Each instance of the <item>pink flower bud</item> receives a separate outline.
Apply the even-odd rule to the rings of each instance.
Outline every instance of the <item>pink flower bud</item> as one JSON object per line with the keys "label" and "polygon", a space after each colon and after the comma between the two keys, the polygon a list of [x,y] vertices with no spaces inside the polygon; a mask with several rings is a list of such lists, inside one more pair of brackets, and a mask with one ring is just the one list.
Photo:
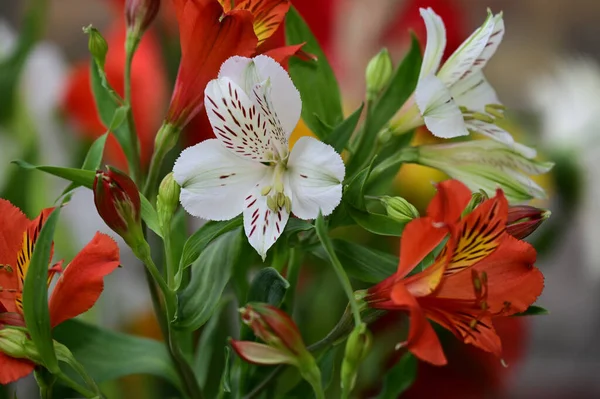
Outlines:
{"label": "pink flower bud", "polygon": [[140,34],[144,32],[154,20],[160,8],[160,0],[127,0],[125,6],[125,11],[126,21],[128,29],[138,31]]}
{"label": "pink flower bud", "polygon": [[526,205],[520,205],[518,206],[511,206],[508,211],[507,228],[507,232],[516,238],[521,239],[525,238],[534,232],[542,223],[545,220],[550,216],[551,212],[549,211]]}

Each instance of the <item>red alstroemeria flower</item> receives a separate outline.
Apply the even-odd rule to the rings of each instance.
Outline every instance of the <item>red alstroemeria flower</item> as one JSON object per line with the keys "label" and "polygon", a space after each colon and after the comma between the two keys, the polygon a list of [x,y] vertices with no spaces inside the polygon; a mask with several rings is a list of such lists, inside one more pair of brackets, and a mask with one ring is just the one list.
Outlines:
{"label": "red alstroemeria flower", "polygon": [[[132,102],[134,118],[140,143],[142,165],[147,165],[151,157],[156,133],[161,124],[167,98],[167,86],[166,73],[162,64],[160,46],[155,36],[150,31],[145,33],[135,54],[132,65]],[[95,139],[106,132],[106,128],[99,119],[90,85],[89,60],[76,65],[71,72],[63,101],[63,108],[77,132],[90,139]],[[125,45],[126,29],[124,21],[118,21],[104,35],[109,46],[105,67],[108,80],[114,89],[122,95],[124,88]],[[127,164],[125,156],[116,139],[111,136],[107,142],[105,155],[110,162],[124,170]]]}
{"label": "red alstroemeria flower", "polygon": [[[492,322],[492,317],[507,316],[524,311],[536,300],[543,290],[543,275],[534,265],[537,254],[532,246],[511,236],[506,231],[508,204],[502,192],[498,189],[496,197],[485,201],[461,220],[460,215],[468,204],[471,194],[467,187],[454,179],[439,184],[437,194],[428,207],[428,216],[411,221],[404,230],[401,241],[401,254],[398,272],[370,289],[366,298],[370,306],[378,309],[407,311],[410,316],[410,327],[407,341],[403,344],[416,356],[433,364],[442,365],[447,362],[437,336],[427,319],[434,321],[454,334],[463,341],[501,357],[501,342],[494,329]],[[409,276],[414,267],[448,235],[448,240],[433,265],[424,270]]]}
{"label": "red alstroemeria flower", "polygon": [[[49,299],[49,307],[51,327],[82,314],[93,306],[103,290],[103,278],[119,266],[119,250],[117,244],[109,237],[98,232],[65,269],[58,281]],[[6,200],[0,199],[0,305],[3,315],[0,315],[0,324],[23,325],[22,295],[23,287],[34,246],[43,224],[53,209],[46,209],[32,222],[16,207]],[[26,359],[14,359],[0,352],[0,384],[7,384],[27,375],[34,369],[34,364]],[[62,270],[60,263],[49,269],[48,284],[55,273]]]}

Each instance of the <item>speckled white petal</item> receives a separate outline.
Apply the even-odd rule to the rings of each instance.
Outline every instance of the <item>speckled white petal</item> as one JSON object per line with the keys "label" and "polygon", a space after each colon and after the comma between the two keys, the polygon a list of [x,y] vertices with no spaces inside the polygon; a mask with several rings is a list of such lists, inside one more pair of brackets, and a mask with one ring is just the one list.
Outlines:
{"label": "speckled white petal", "polygon": [[217,139],[210,139],[188,148],[181,153],[174,166],[174,178],[181,187],[180,201],[185,210],[192,215],[210,220],[229,220],[241,213],[244,208],[244,200],[253,188],[267,173],[269,168],[259,162],[254,162],[238,156],[227,150]]}
{"label": "speckled white petal", "polygon": [[424,21],[426,27],[427,39],[423,60],[419,77],[420,79],[432,73],[435,74],[439,67],[446,45],[446,33],[444,24],[441,18],[430,8],[425,9],[421,8],[420,13]]}

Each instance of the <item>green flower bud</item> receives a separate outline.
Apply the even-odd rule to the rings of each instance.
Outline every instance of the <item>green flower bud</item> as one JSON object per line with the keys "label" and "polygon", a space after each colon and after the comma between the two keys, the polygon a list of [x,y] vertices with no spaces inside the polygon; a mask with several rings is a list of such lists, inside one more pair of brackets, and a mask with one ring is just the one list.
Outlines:
{"label": "green flower bud", "polygon": [[380,198],[381,202],[385,206],[388,216],[400,222],[407,223],[414,219],[420,217],[418,210],[410,203],[405,199],[401,197],[393,197],[385,196]]}
{"label": "green flower bud", "polygon": [[89,37],[88,42],[88,46],[89,50],[97,64],[103,69],[105,64],[106,56],[108,49],[108,45],[106,41],[98,30],[89,25],[89,26],[83,28],[84,33],[88,34]]}
{"label": "green flower bud", "polygon": [[173,215],[177,208],[179,203],[180,187],[173,177],[173,173],[171,172],[165,176],[160,185],[157,198],[157,212],[160,226],[163,230],[168,229]]}
{"label": "green flower bud", "polygon": [[469,214],[470,213],[478,206],[483,202],[490,198],[484,190],[480,190],[480,191],[473,193],[470,201],[467,206],[464,210],[462,214],[463,217]]}
{"label": "green flower bud", "polygon": [[367,98],[370,101],[376,98],[379,93],[388,85],[393,73],[393,64],[391,58],[387,49],[382,49],[379,53],[370,60],[367,66],[365,76],[366,76]]}
{"label": "green flower bud", "polygon": [[345,348],[345,355],[342,363],[341,372],[341,384],[343,391],[347,394],[343,396],[348,398],[348,394],[351,392],[355,385],[359,367],[362,361],[365,359],[371,348],[372,342],[372,335],[366,327],[366,323],[363,323],[355,328],[349,336]]}

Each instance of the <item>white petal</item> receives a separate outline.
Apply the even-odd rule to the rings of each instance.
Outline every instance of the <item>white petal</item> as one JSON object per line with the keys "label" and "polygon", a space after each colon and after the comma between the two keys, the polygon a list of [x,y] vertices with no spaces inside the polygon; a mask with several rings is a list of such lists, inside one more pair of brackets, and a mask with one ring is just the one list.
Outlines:
{"label": "white petal", "polygon": [[422,114],[427,127],[435,136],[443,138],[451,138],[461,136],[468,135],[461,111],[452,97],[450,92],[441,80],[433,75],[428,75],[418,83],[415,94],[415,99],[418,107]]}
{"label": "white petal", "polygon": [[425,9],[421,8],[420,13],[425,23],[427,35],[427,41],[420,73],[419,80],[426,76],[437,71],[446,46],[446,33],[444,24],[442,19],[430,8]]}
{"label": "white petal", "polygon": [[330,146],[310,137],[302,137],[295,144],[289,157],[287,175],[292,195],[292,211],[294,215],[302,219],[315,219],[320,212],[324,215],[331,214],[340,202],[342,197],[342,183],[345,173],[344,164],[339,154]]}
{"label": "white petal", "polygon": [[258,74],[262,81],[269,79],[272,88],[271,93],[271,100],[278,118],[284,130],[289,137],[299,121],[302,107],[300,95],[293,83],[289,75],[282,66],[273,59],[264,55],[260,55],[253,58]]}
{"label": "white petal", "polygon": [[205,105],[210,123],[216,136],[226,148],[241,157],[258,161],[268,161],[267,155],[271,150],[270,138],[265,118],[261,114],[254,103],[250,100],[247,94],[232,80],[226,77],[210,81],[205,90]]}
{"label": "white petal", "polygon": [[237,84],[241,88],[250,96],[254,86],[268,80],[272,88],[270,95],[274,108],[273,114],[276,114],[282,126],[288,137],[292,133],[300,118],[302,104],[299,93],[288,74],[282,66],[273,59],[267,56],[260,55],[251,59],[246,57],[234,56],[225,61],[221,67],[218,78],[227,77]]}
{"label": "white petal", "polygon": [[[439,71],[438,76],[447,86],[451,86],[460,79],[467,77],[471,73],[478,71],[484,66],[495,51],[502,37],[503,32],[502,15],[494,16],[488,10],[488,16],[483,25],[474,32],[449,58]],[[490,47],[491,51],[485,51],[486,46]],[[495,31],[496,24],[501,30]]]}
{"label": "white petal", "polygon": [[470,120],[465,122],[466,126],[469,131],[475,132],[486,136],[494,140],[503,144],[509,148],[518,152],[525,157],[530,159],[535,158],[537,153],[535,149],[526,146],[515,141],[511,134],[497,125],[477,120]]}
{"label": "white petal", "polygon": [[452,86],[450,90],[458,105],[467,107],[469,110],[473,111],[484,112],[485,105],[490,104],[501,104],[495,91],[486,79],[482,72],[480,71],[471,75],[467,78],[461,80]]}
{"label": "white petal", "polygon": [[[289,218],[289,214],[283,206],[277,212],[273,212],[267,205],[267,196],[262,196],[261,191],[262,187],[272,184],[273,174],[270,168],[270,172],[258,183],[253,188],[245,199],[243,215],[244,223],[244,229],[250,244],[261,256],[263,260],[266,258],[267,251],[276,241],[282,233]],[[289,196],[289,192],[284,193]]]}
{"label": "white petal", "polygon": [[285,132],[277,115],[274,110],[274,106],[271,100],[271,95],[273,91],[269,80],[268,80],[255,85],[252,91],[252,98],[258,111],[262,116],[263,120],[266,121],[267,130],[270,135],[270,142],[274,149],[278,152],[281,159],[285,159],[289,152],[289,144],[288,139],[289,135]]}
{"label": "white petal", "polygon": [[175,180],[182,187],[180,199],[183,207],[192,215],[210,220],[228,220],[240,214],[244,207],[244,200],[255,185],[266,175],[269,168],[259,162],[254,162],[237,156],[229,151],[216,139],[210,139],[188,148],[183,151],[175,163],[173,171]]}

